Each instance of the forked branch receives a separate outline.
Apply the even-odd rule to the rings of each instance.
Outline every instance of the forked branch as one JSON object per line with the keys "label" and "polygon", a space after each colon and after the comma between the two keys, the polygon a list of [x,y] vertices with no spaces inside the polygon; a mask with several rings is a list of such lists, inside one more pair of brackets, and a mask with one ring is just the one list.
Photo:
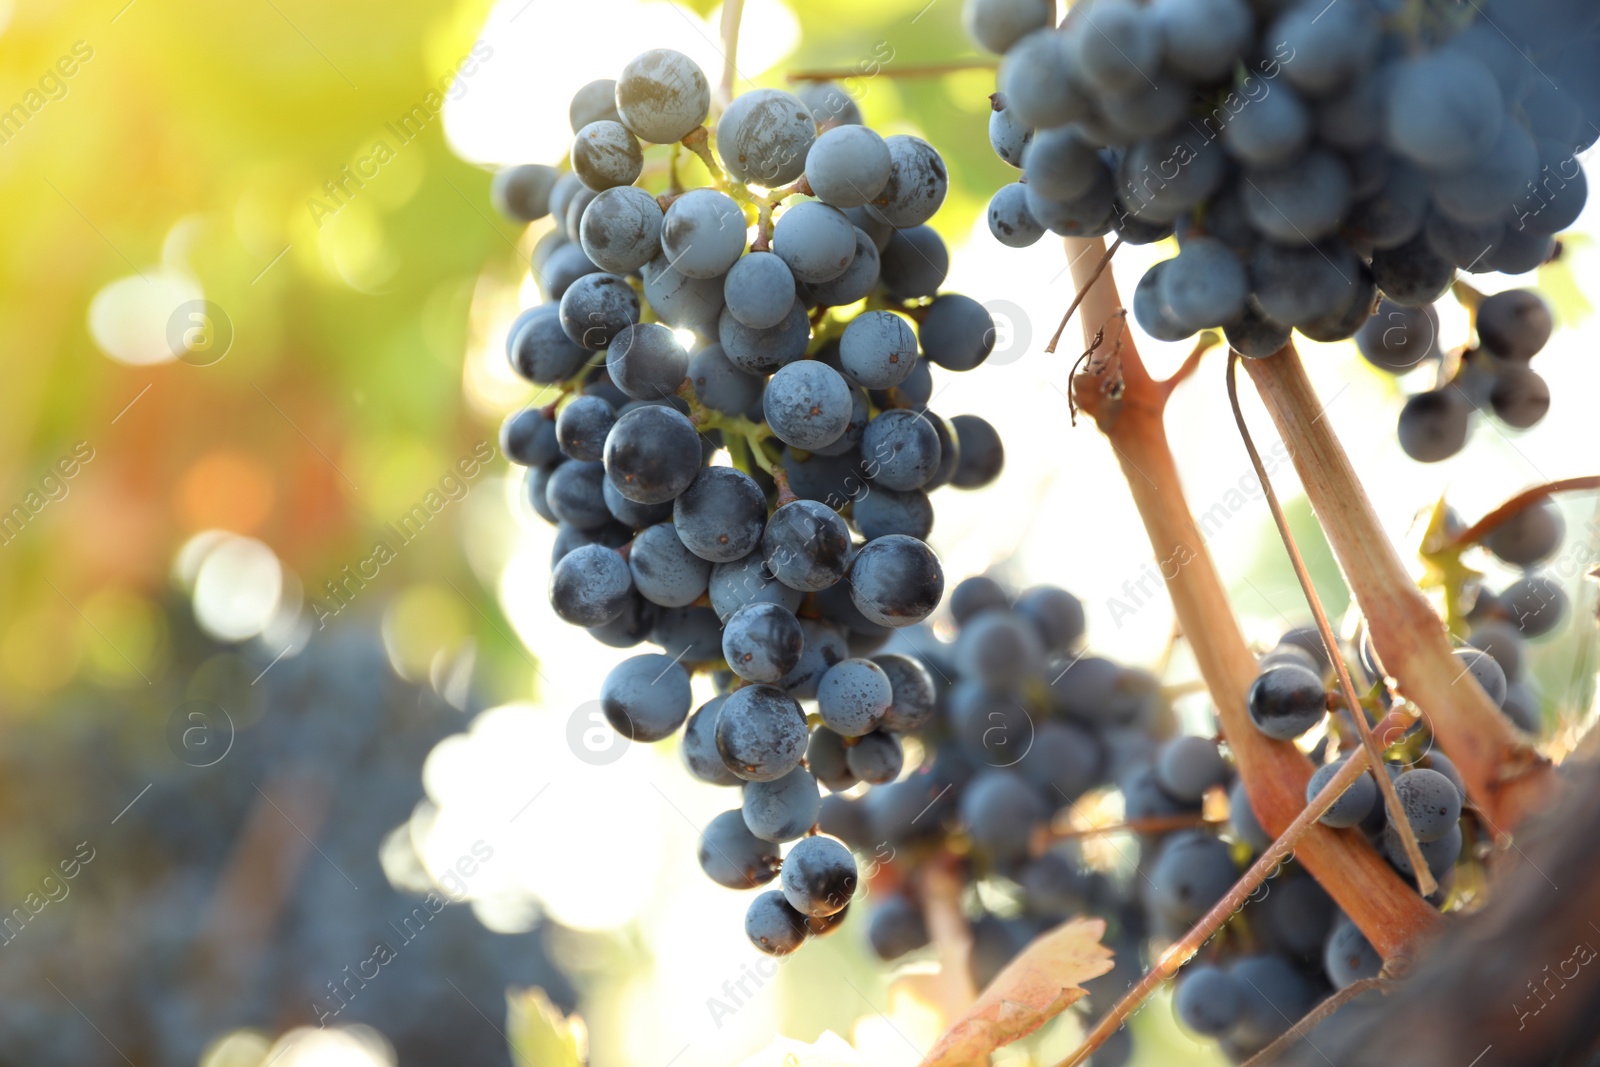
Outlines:
{"label": "forked branch", "polygon": [[[1246,709],[1246,696],[1257,673],[1256,659],[1247,646],[1220,575],[1186,501],[1163,423],[1167,393],[1144,368],[1130,335],[1118,352],[1122,387],[1112,396],[1084,375],[1073,383],[1077,400],[1113,445],[1158,560],[1172,563],[1162,568],[1179,623],[1191,646],[1258,820],[1269,833],[1282,834],[1305,806],[1305,790],[1312,771],[1309,759],[1291,744],[1270,739],[1253,726]],[[1313,824],[1298,845],[1298,857],[1385,958],[1406,954],[1414,940],[1437,922],[1437,913],[1412,891],[1359,835]],[[1080,318],[1086,324],[1104,322],[1120,310],[1114,278],[1108,271],[1090,285],[1088,276],[1104,247],[1102,241],[1067,241],[1075,284],[1086,289]]]}

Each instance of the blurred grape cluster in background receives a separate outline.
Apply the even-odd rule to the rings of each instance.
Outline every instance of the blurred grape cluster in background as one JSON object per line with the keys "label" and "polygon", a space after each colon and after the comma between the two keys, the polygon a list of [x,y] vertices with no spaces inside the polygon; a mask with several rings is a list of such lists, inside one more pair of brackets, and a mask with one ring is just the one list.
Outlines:
{"label": "blurred grape cluster in background", "polygon": [[[757,958],[737,930],[745,899],[703,880],[693,858],[699,830],[726,801],[678,771],[676,751],[595,740],[595,682],[622,656],[557,623],[542,589],[554,532],[528,514],[519,474],[497,454],[500,419],[540,397],[505,364],[502,337],[517,312],[540,299],[527,261],[548,220],[523,233],[489,208],[491,170],[565,154],[571,93],[650,47],[672,47],[719,71],[719,5],[702,0],[322,0],[66,0],[49,6],[0,0],[0,188],[8,205],[0,297],[6,372],[0,395],[0,977],[0,1064],[292,1064],[575,1063],[581,1037],[555,1037],[563,1013],[581,1011],[595,1067],[740,1064],[782,1034],[810,1042],[829,1029],[849,1036],[863,1064],[914,1064],[941,1027],[925,991],[929,957],[885,969],[855,928],[780,966]],[[1001,332],[988,366],[940,402],[944,415],[981,414],[1010,435],[1002,485],[942,514],[932,541],[953,576],[989,570],[1070,585],[1086,599],[1099,653],[1151,663],[1167,648],[1173,619],[1111,451],[1097,434],[1068,432],[1069,352],[1041,354],[1073,289],[1058,245],[1002,249],[980,216],[992,190],[1012,177],[986,141],[994,72],[963,35],[957,0],[749,0],[739,54],[739,84],[783,85],[783,70],[831,70],[878,130],[926,136],[950,165],[951,193],[935,223],[954,252],[950,286],[986,303]],[[1360,374],[1353,346],[1306,346],[1330,416],[1397,539],[1447,487],[1461,512],[1477,516],[1522,485],[1587,471],[1594,434],[1582,401],[1600,386],[1594,359],[1551,359],[1547,375],[1561,403],[1534,438],[1481,433],[1449,469],[1400,465],[1389,425],[1402,390],[1388,375]],[[1252,636],[1268,641],[1303,609],[1236,441],[1214,376],[1175,400],[1169,415],[1196,511],[1218,517],[1208,535]],[[1594,277],[1592,208],[1539,279],[1573,351],[1592,352],[1597,337],[1579,286]],[[1566,723],[1592,705],[1593,648],[1574,635],[1538,647],[1531,670]],[[1166,1009],[1140,1017],[1142,1062],[1213,1055],[1176,1033]],[[1335,568],[1286,469],[1283,491],[1319,581],[1333,594]],[[1075,1043],[1070,1018],[1025,1048],[1011,1062],[1052,1062]],[[1152,364],[1176,367],[1187,347],[1141,340]],[[1128,247],[1117,264],[1133,279],[1162,253]],[[1594,545],[1591,517],[1569,504],[1568,526]]]}

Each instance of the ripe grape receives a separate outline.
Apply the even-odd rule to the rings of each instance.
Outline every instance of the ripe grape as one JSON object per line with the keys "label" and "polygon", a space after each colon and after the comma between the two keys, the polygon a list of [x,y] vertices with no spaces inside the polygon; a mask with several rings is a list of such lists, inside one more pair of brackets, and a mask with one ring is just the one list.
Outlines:
{"label": "ripe grape", "polygon": [[742,606],[725,621],[722,644],[724,658],[735,674],[748,681],[774,683],[785,677],[799,664],[804,638],[799,622],[787,608],[769,601]]}
{"label": "ripe grape", "polygon": [[1247,699],[1250,715],[1257,728],[1270,737],[1280,740],[1292,740],[1319,724],[1326,712],[1326,694],[1321,678],[1309,669],[1291,664],[1284,664],[1264,670],[1252,684]]}
{"label": "ripe grape", "polygon": [[803,173],[808,153],[818,133],[810,108],[792,94],[774,89],[757,89],[738,96],[724,112],[717,125],[718,153],[728,173],[737,180],[773,188],[792,182]]}
{"label": "ripe grape", "polygon": [[777,255],[753,253],[741,257],[725,274],[723,290],[724,302],[730,314],[744,326],[759,330],[776,326],[787,317],[795,299],[795,282],[793,274],[784,260]]}
{"label": "ripe grape", "polygon": [[553,567],[550,582],[550,601],[558,616],[570,624],[589,627],[609,622],[621,613],[633,591],[628,565],[615,550],[598,545],[585,545],[567,554]]}
{"label": "ripe grape", "polygon": [[719,814],[709,823],[701,835],[698,852],[700,866],[712,880],[728,888],[737,889],[753,888],[770,882],[778,876],[779,851],[775,844],[761,840],[750,832],[739,808]]}
{"label": "ripe grape", "polygon": [[783,897],[795,910],[804,915],[818,917],[834,914],[847,905],[854,894],[857,882],[857,866],[848,849],[836,839],[823,835],[801,838],[785,856],[780,876]]}
{"label": "ripe grape", "polygon": [[554,168],[541,164],[526,164],[505,168],[497,172],[491,182],[490,194],[491,202],[500,214],[520,222],[531,223],[549,214],[550,195],[560,175]]}
{"label": "ripe grape", "polygon": [[603,271],[618,274],[627,274],[641,269],[659,254],[662,211],[653,196],[629,184],[614,188],[608,188],[593,200],[584,213],[580,225],[581,246],[588,258]]}
{"label": "ripe grape", "polygon": [[[1333,804],[1319,820],[1324,825],[1339,828],[1344,828],[1359,825],[1373,810],[1374,804],[1378,802],[1378,787],[1368,772],[1358,778]],[[1309,781],[1306,788],[1306,799],[1308,803],[1334,778],[1344,763],[1342,759],[1318,768]]]}
{"label": "ripe grape", "polygon": [[779,440],[795,448],[814,450],[833,443],[844,433],[852,414],[852,396],[850,388],[838,372],[816,360],[803,360],[780,368],[768,381],[763,402],[765,418],[773,433]]}
{"label": "ripe grape", "polygon": [[597,192],[621,186],[631,186],[643,169],[643,155],[637,138],[618,121],[602,120],[587,125],[577,133],[572,146],[572,168],[586,187]]}
{"label": "ripe grape", "polygon": [[688,419],[670,407],[641,406],[622,414],[608,435],[605,446],[604,466],[607,479],[626,499],[645,504],[658,504],[673,500],[688,488],[698,474],[701,458],[698,435]]}
{"label": "ripe grape", "polygon": [[718,190],[704,188],[689,190],[672,201],[664,214],[661,232],[662,249],[673,269],[689,278],[707,280],[721,278],[734,264],[743,252],[746,244],[746,226],[743,212],[733,198]]}
{"label": "ripe grape", "polygon": [[889,150],[882,137],[867,127],[858,125],[842,125],[823,133],[810,148],[805,161],[805,178],[814,195],[824,203],[840,209],[865,206],[883,191],[890,177],[891,161]]}
{"label": "ripe grape", "polygon": [[772,781],[782,777],[800,764],[808,739],[804,714],[794,698],[771,685],[751,685],[736,690],[723,705],[718,714],[715,729],[716,746],[728,768],[744,781]]}
{"label": "ripe grape", "polygon": [[631,740],[649,742],[660,740],[674,733],[687,717],[692,704],[688,672],[670,657],[657,654],[646,654],[629,658],[609,672],[601,686],[601,705],[606,718],[619,733]]}
{"label": "ripe grape", "polygon": [[670,49],[658,48],[643,53],[628,62],[615,84],[615,108],[623,124],[641,139],[658,144],[667,144],[681,140],[702,123],[709,112],[710,92],[706,76],[689,57]]}
{"label": "ripe grape", "polygon": [[894,734],[881,732],[874,732],[861,737],[845,751],[848,770],[860,780],[872,785],[881,785],[894,781],[904,767],[904,753],[900,742]]}
{"label": "ripe grape", "polygon": [[859,737],[873,731],[883,719],[893,701],[894,696],[889,677],[883,669],[872,661],[863,659],[845,659],[831,667],[822,677],[817,688],[818,709],[824,724],[834,732],[846,737]]}
{"label": "ripe grape", "polygon": [[947,370],[963,372],[976,368],[988,358],[996,342],[996,332],[994,320],[987,308],[976,300],[961,294],[946,293],[938,296],[926,307],[918,331],[925,355],[929,361]]}
{"label": "ripe grape", "polygon": [[821,798],[816,779],[805,767],[797,767],[783,777],[770,782],[750,782],[744,788],[742,806],[744,820],[751,833],[765,841],[784,842],[801,837],[815,824],[819,815]]}

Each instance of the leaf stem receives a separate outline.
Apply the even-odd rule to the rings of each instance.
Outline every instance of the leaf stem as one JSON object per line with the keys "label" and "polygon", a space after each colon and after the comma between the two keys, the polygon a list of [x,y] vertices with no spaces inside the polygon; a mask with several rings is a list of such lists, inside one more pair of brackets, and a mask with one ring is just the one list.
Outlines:
{"label": "leaf stem", "polygon": [[1525,490],[1503,503],[1464,531],[1453,540],[1452,547],[1463,547],[1477,543],[1487,534],[1516,515],[1553,495],[1566,492],[1600,490],[1600,475],[1589,475],[1557,480]]}

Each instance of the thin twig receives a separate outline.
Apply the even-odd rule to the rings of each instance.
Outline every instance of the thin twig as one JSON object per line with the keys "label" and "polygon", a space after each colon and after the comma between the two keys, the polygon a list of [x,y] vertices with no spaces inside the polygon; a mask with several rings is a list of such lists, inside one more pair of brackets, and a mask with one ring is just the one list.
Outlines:
{"label": "thin twig", "polygon": [[834,81],[871,76],[895,78],[909,78],[932,77],[971,70],[994,70],[998,66],[993,59],[976,58],[915,66],[890,67],[882,66],[875,73],[857,68],[826,69],[790,72],[785,78],[790,82]]}
{"label": "thin twig", "polygon": [[745,0],[725,0],[720,27],[724,62],[718,90],[719,110],[725,109],[732,100],[737,73],[736,62],[739,29]]}
{"label": "thin twig", "polygon": [[1551,496],[1559,493],[1600,489],[1600,474],[1562,479],[1531,488],[1513,497],[1480,519],[1451,542],[1451,547],[1462,547],[1476,543],[1488,533],[1519,513]]}
{"label": "thin twig", "polygon": [[[1227,391],[1237,427],[1308,605],[1311,609],[1328,657],[1334,667],[1341,690],[1372,766],[1383,768],[1382,752],[1376,742],[1319,596],[1311,579],[1248,427],[1239,402],[1236,374],[1240,355],[1230,350],[1227,368]],[[1437,889],[1437,884],[1423,856],[1392,781],[1386,772],[1376,772],[1373,777],[1383,797],[1390,821],[1400,837],[1421,895],[1430,897]]]}
{"label": "thin twig", "polygon": [[1119,235],[1106,250],[1087,279],[1078,289],[1055,332],[1045,348],[1045,352],[1053,354],[1066,327],[1088,292],[1092,288],[1109,265],[1114,255],[1124,242]]}
{"label": "thin twig", "polygon": [[1226,895],[1187,933],[1164,952],[1140,980],[1094,1027],[1075,1051],[1056,1067],[1073,1067],[1082,1062],[1118,1029],[1160,985],[1172,977],[1248,900],[1251,895],[1288,857],[1300,840],[1368,767],[1364,753],[1355,753],[1246,872]]}
{"label": "thin twig", "polygon": [[1047,847],[1055,842],[1095,837],[1124,832],[1135,833],[1163,833],[1184,829],[1222,825],[1220,821],[1206,819],[1202,814],[1181,814],[1153,816],[1119,823],[1078,827],[1062,830],[1044,829],[1038,834],[1037,842]]}
{"label": "thin twig", "polygon": [[1193,349],[1182,365],[1170,376],[1157,384],[1167,397],[1180,385],[1195,373],[1206,353],[1223,341],[1222,336],[1214,331],[1207,330],[1200,334]]}
{"label": "thin twig", "polygon": [[1389,980],[1382,977],[1371,977],[1358,980],[1324,1000],[1286,1032],[1244,1063],[1242,1067],[1264,1067],[1301,1040],[1317,1025],[1353,999],[1373,989],[1385,990],[1389,984]]}

